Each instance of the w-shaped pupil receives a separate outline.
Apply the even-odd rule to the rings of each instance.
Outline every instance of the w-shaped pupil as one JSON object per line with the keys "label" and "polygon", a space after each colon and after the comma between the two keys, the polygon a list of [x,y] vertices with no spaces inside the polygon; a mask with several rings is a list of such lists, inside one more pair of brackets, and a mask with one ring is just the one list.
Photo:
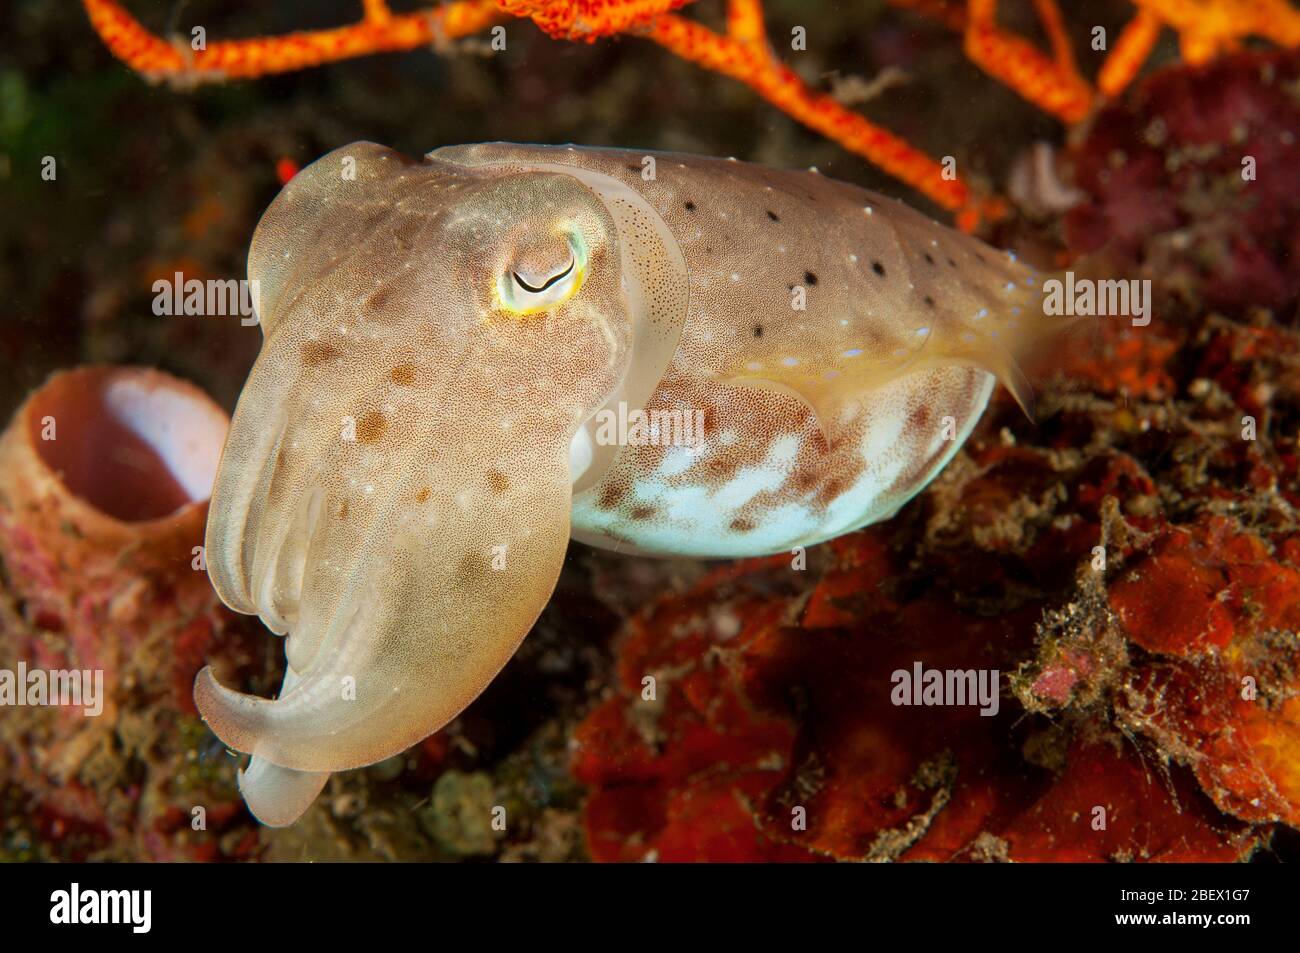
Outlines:
{"label": "w-shaped pupil", "polygon": [[572,259],[566,268],[562,271],[550,277],[541,286],[532,286],[526,281],[516,272],[512,272],[513,279],[525,290],[532,293],[539,293],[554,285],[554,284],[568,275],[573,270],[574,264]]}

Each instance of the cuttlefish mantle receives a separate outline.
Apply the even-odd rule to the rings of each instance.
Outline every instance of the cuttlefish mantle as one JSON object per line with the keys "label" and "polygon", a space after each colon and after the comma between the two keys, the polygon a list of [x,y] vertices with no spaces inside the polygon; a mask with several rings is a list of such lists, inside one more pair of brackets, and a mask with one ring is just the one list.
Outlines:
{"label": "cuttlefish mantle", "polygon": [[457,717],[505,665],[551,596],[570,538],[627,552],[705,557],[746,557],[810,545],[888,517],[930,482],[968,437],[999,378],[1028,410],[1032,394],[1015,361],[1041,312],[1034,273],[1006,255],[927,220],[899,203],[819,175],[684,155],[656,154],[652,178],[639,151],[500,144],[444,147],[415,162],[379,145],[356,142],[303,169],[278,195],[256,228],[248,258],[265,340],[238,403],[215,485],[206,538],[209,574],[224,602],[284,636],[288,670],[278,699],[233,692],[205,668],[195,682],[195,702],[211,729],[230,747],[253,756],[239,783],[251,809],[267,825],[290,824],[310,805],[330,775],[396,755]]}

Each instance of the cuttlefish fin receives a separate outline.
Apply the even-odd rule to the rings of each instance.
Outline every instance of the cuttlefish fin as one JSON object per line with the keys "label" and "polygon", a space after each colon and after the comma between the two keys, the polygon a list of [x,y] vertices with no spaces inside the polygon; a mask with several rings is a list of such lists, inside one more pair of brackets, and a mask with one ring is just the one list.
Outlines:
{"label": "cuttlefish fin", "polygon": [[1011,394],[1031,422],[1035,420],[1035,399],[1032,386],[1011,350],[987,334],[968,333],[970,340],[966,342],[942,342],[919,349],[900,361],[881,362],[844,370],[829,379],[791,373],[778,380],[769,377],[739,376],[726,379],[726,384],[794,397],[808,407],[828,445],[832,443],[844,413],[873,390],[909,374],[929,370],[941,365],[970,365],[995,375]]}
{"label": "cuttlefish fin", "polygon": [[828,446],[833,445],[841,432],[843,423],[873,391],[930,365],[925,344],[900,356],[830,364],[811,360],[800,366],[769,369],[762,374],[738,375],[725,380],[726,384],[790,397],[804,404],[814,418],[822,437]]}
{"label": "cuttlefish fin", "polygon": [[980,344],[979,356],[973,363],[995,375],[1016,401],[1030,422],[1036,422],[1036,402],[1032,386],[1012,352],[989,338],[984,338]]}

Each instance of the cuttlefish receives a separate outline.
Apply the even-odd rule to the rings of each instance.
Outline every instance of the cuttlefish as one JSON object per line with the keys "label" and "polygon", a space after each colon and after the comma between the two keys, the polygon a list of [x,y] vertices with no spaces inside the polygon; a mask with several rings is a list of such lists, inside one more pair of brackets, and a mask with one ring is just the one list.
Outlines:
{"label": "cuttlefish", "polygon": [[888,198],[807,171],[780,171],[732,160],[610,149],[494,143],[440,148],[419,161],[364,141],[338,149],[294,176],[266,211],[252,238],[248,269],[264,340],[241,395],[214,487],[206,538],[207,569],[222,600],[286,638],[287,669],[278,699],[240,694],[200,671],[193,694],[204,720],[228,747],[252,756],[239,784],[252,813],[269,826],[292,823],[318,795],[330,774],[388,759],[441,728],[465,709],[508,661],[550,598],[571,539],[621,552],[661,556],[736,557],[792,552],[889,517],[933,479],[969,436],[999,379],[1028,410],[1031,389],[1016,365],[1042,297],[1033,270]]}

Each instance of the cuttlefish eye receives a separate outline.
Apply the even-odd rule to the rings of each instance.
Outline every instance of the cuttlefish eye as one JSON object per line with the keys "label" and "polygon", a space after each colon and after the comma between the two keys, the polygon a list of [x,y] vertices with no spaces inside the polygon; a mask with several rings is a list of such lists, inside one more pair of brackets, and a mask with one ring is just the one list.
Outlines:
{"label": "cuttlefish eye", "polygon": [[528,315],[553,308],[572,298],[582,285],[586,272],[587,258],[586,245],[577,229],[563,233],[555,241],[539,242],[521,251],[498,277],[497,286],[498,307],[512,315]]}

